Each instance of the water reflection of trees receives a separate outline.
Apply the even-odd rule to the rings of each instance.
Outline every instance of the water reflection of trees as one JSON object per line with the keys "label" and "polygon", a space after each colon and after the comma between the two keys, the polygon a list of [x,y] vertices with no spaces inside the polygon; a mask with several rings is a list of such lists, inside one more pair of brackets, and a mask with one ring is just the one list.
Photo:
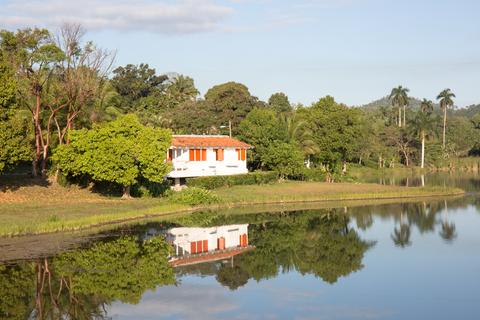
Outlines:
{"label": "water reflection of trees", "polygon": [[0,318],[16,319],[102,319],[106,317],[105,307],[113,301],[118,300],[129,303],[137,303],[145,291],[161,285],[174,283],[174,274],[167,261],[169,246],[162,237],[153,238],[147,241],[140,241],[133,237],[125,237],[115,240],[97,243],[87,249],[74,251],[62,254],[52,259],[42,259],[32,262],[23,262],[10,266],[0,266],[0,294],[2,298],[0,304]]}
{"label": "water reflection of trees", "polygon": [[415,227],[421,234],[426,233],[432,233],[439,229],[439,235],[445,240],[451,242],[457,237],[457,234],[454,222],[449,219],[448,212],[449,208],[463,208],[476,203],[467,201],[463,198],[458,200],[454,199],[450,200],[448,206],[446,200],[431,201],[427,202],[407,203],[351,208],[350,212],[355,219],[357,227],[363,230],[368,229],[373,223],[374,216],[385,220],[393,218],[395,222],[395,226],[392,232],[391,237],[394,244],[400,247],[406,247],[412,244],[410,239],[412,227]]}
{"label": "water reflection of trees", "polygon": [[[337,210],[321,210],[273,214],[243,215],[218,217],[208,222],[214,224],[233,223],[249,223],[249,242],[257,247],[254,250],[235,257],[233,263],[217,264],[215,268],[197,265],[178,269],[179,274],[189,273],[204,274],[215,274],[217,280],[225,286],[231,289],[235,289],[245,284],[250,278],[258,281],[275,277],[280,273],[295,270],[302,274],[312,274],[329,283],[334,283],[341,277],[361,269],[363,256],[366,250],[374,244],[361,239],[356,231],[350,227],[350,218]],[[200,219],[208,221],[204,214]]]}

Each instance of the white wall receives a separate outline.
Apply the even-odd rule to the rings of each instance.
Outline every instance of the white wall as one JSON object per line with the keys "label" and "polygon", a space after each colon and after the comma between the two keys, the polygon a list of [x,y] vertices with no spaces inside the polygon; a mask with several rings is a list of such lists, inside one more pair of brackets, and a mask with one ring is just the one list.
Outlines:
{"label": "white wall", "polygon": [[225,248],[230,248],[240,246],[240,235],[247,234],[248,238],[248,224],[242,224],[238,225],[230,225],[206,228],[190,228],[182,227],[169,229],[167,235],[167,240],[172,243],[177,247],[182,247],[185,254],[190,252],[191,247],[190,243],[198,241],[208,240],[208,251],[214,251],[217,247],[217,239],[221,237],[225,237]]}
{"label": "white wall", "polygon": [[238,160],[237,152],[235,148],[224,148],[224,161],[216,161],[216,155],[213,148],[207,148],[206,161],[189,161],[189,149],[184,149],[180,152],[173,148],[173,160],[172,158],[173,170],[167,176],[171,178],[178,178],[204,176],[227,175],[242,174],[248,172],[246,160]]}

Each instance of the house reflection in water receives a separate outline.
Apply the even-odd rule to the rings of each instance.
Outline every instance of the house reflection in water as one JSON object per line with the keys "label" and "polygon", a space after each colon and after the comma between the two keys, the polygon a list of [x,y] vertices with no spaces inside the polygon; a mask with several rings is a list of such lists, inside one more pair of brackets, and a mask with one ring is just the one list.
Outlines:
{"label": "house reflection in water", "polygon": [[166,239],[174,247],[174,254],[171,258],[171,264],[175,266],[193,264],[230,258],[253,248],[254,247],[248,245],[248,224],[239,224],[235,225],[228,225],[204,228],[194,227],[191,228],[185,227],[172,228],[166,231]]}

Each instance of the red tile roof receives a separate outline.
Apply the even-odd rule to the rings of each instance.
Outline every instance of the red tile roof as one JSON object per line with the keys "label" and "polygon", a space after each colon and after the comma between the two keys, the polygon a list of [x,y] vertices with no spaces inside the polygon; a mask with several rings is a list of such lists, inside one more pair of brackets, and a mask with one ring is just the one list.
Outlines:
{"label": "red tile roof", "polygon": [[186,265],[190,265],[207,262],[215,261],[230,258],[237,255],[256,248],[253,246],[248,246],[246,247],[241,247],[228,249],[219,251],[215,251],[198,254],[188,255],[175,260],[170,261],[170,266],[175,267]]}
{"label": "red tile roof", "polygon": [[218,135],[174,135],[172,138],[172,147],[182,148],[183,147],[193,147],[197,148],[216,147],[226,147],[246,149],[252,148],[252,146],[248,144],[228,136]]}

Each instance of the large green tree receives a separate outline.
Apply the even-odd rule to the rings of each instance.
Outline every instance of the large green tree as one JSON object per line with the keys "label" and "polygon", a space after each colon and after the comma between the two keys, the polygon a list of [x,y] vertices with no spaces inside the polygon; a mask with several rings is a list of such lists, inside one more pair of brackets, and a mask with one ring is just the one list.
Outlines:
{"label": "large green tree", "polygon": [[334,98],[330,96],[326,96],[313,104],[311,108],[306,108],[302,111],[306,113],[304,116],[310,122],[314,139],[320,151],[320,152],[313,157],[318,162],[324,165],[328,165],[333,167],[340,162],[344,164],[358,155],[359,147],[359,142],[362,138],[360,111],[335,102]]}
{"label": "large green tree", "polygon": [[152,68],[147,64],[142,63],[138,65],[129,64],[117,68],[113,71],[112,84],[122,98],[121,105],[120,107],[127,112],[133,112],[136,104],[140,99],[163,92],[165,85],[165,81],[169,78],[165,75],[157,75],[156,70]]}
{"label": "large green tree", "polygon": [[288,141],[287,131],[285,126],[276,115],[274,111],[270,109],[261,108],[257,108],[252,110],[240,124],[238,128],[238,137],[242,140],[254,146],[254,149],[251,153],[251,157],[250,162],[252,167],[257,168],[262,168],[262,157],[270,146],[275,143]]}
{"label": "large green tree", "polygon": [[252,96],[246,86],[242,84],[234,82],[228,82],[223,84],[217,85],[209,89],[205,95],[205,100],[206,106],[210,112],[211,116],[211,125],[219,128],[222,126],[227,126],[231,121],[232,130],[235,135],[238,131],[238,125],[247,115],[254,108],[261,105],[256,97]]}
{"label": "large green tree", "polygon": [[63,60],[65,56],[61,49],[56,45],[52,36],[48,30],[35,28],[33,29],[27,28],[14,33],[9,31],[4,30],[0,31],[0,47],[4,61],[8,62],[10,66],[15,72],[17,80],[17,102],[31,111],[34,126],[35,144],[35,154],[33,162],[33,176],[38,175],[38,164],[42,157],[42,166],[41,171],[43,176],[46,176],[46,166],[48,154],[50,128],[52,120],[52,113],[45,101],[48,87],[53,74],[59,62]]}
{"label": "large green tree", "polygon": [[264,153],[261,154],[260,158],[264,167],[270,170],[278,171],[280,179],[283,179],[301,173],[304,165],[304,158],[302,153],[295,145],[284,142],[276,141],[266,148]]}
{"label": "large green tree", "polygon": [[154,182],[161,182],[170,170],[170,164],[165,162],[167,151],[171,142],[171,134],[170,130],[146,127],[141,124],[135,115],[127,115],[106,124],[90,129],[72,130],[70,134],[71,144],[59,146],[54,156],[54,160],[62,171],[75,176],[86,175],[95,181],[105,181],[120,184],[124,189],[124,197],[130,197],[130,187],[141,178]]}
{"label": "large green tree", "polygon": [[285,93],[281,92],[279,92],[271,95],[268,101],[268,106],[272,108],[278,113],[284,113],[291,112],[293,109],[288,97]]}

